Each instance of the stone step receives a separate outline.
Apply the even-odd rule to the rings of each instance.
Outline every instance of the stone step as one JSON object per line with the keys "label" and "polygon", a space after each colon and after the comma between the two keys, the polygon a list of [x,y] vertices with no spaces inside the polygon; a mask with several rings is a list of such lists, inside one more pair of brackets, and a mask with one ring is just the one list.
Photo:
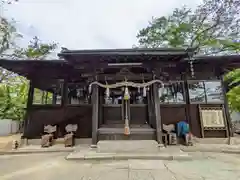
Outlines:
{"label": "stone step", "polygon": [[133,159],[152,160],[169,160],[186,161],[193,160],[193,156],[192,156],[187,153],[99,153],[93,152],[89,153],[79,152],[74,152],[72,153],[71,153],[64,159],[69,160],[128,160]]}
{"label": "stone step", "polygon": [[[104,128],[124,128],[124,124],[123,123],[109,124],[105,123],[107,124],[103,124],[99,127]],[[151,128],[150,125],[146,124],[130,124],[129,127],[132,128]]]}
{"label": "stone step", "polygon": [[104,153],[121,153],[128,152],[132,153],[141,152],[155,153],[159,152],[160,149],[158,144],[157,141],[153,140],[114,140],[107,141],[109,140],[102,140],[104,141],[99,141],[97,145],[97,152]]}

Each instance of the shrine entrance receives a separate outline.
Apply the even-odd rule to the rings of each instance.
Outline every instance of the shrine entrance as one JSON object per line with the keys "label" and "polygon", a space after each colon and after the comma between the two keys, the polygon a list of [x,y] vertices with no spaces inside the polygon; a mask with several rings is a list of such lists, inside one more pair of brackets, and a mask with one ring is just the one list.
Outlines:
{"label": "shrine entrance", "polygon": [[90,88],[93,84],[98,86],[98,94],[99,98],[98,109],[98,140],[104,140],[141,139],[149,140],[156,139],[156,123],[153,117],[154,110],[153,99],[153,92],[152,85],[156,83],[162,85],[163,87],[163,83],[159,80],[153,80],[146,83],[144,82],[129,82],[125,80],[121,82],[110,84],[103,84],[99,82],[93,82],[90,86]]}
{"label": "shrine entrance", "polygon": [[125,123],[128,123],[124,121],[128,120],[129,122],[130,127],[143,125],[148,123],[149,122],[147,109],[148,105],[147,100],[149,98],[147,94],[144,97],[140,89],[141,88],[135,88],[129,87],[128,90],[129,95],[128,99],[124,98],[124,88],[122,87],[123,88],[118,88],[111,90],[109,97],[106,97],[106,95],[104,89],[99,90],[101,100],[100,103],[100,112],[102,112],[99,117],[100,119],[100,127],[121,127],[123,128]]}

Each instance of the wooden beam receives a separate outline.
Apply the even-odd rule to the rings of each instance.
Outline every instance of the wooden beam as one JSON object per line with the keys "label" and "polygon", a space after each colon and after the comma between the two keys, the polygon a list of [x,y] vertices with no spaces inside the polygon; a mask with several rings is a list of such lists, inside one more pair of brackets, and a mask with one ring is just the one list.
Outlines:
{"label": "wooden beam", "polygon": [[[104,62],[101,62],[89,63],[89,61],[85,62],[77,63],[72,65],[74,68],[74,70],[78,70],[82,72],[92,72],[92,70],[97,69],[102,69],[100,68],[107,69],[112,69],[134,67],[151,68],[161,67],[162,68],[170,68],[177,67],[177,66],[182,63],[176,62],[171,62],[167,61],[163,62],[159,62],[158,60],[152,60],[154,61],[144,62],[143,61],[142,65],[135,65],[127,66],[129,65],[121,66],[123,65],[113,66],[109,66],[108,63]],[[137,62],[131,61],[127,63],[140,63],[142,62]],[[118,64],[120,63],[115,62]]]}
{"label": "wooden beam", "polygon": [[162,141],[162,124],[161,120],[160,105],[160,100],[158,94],[158,89],[157,84],[153,84],[153,90],[154,106],[155,115],[156,125],[156,130],[157,140],[158,144],[163,144]]}
{"label": "wooden beam", "polygon": [[65,78],[63,83],[62,81],[61,88],[62,93],[61,91],[61,98],[62,96],[61,101],[61,106],[66,106],[68,103],[68,80],[66,79]]}
{"label": "wooden beam", "polygon": [[150,91],[147,91],[147,101],[148,107],[147,105],[148,109],[148,115],[149,123],[152,127],[156,128],[156,124],[153,120],[153,116],[154,118],[153,114],[153,110],[152,97],[151,98],[152,94]]}
{"label": "wooden beam", "polygon": [[[186,103],[185,109],[186,119],[189,125],[190,129],[190,132],[192,127],[193,129],[192,125],[191,114],[190,116],[191,110],[190,98],[189,93],[189,88],[187,80],[187,74],[185,74],[183,75],[184,83],[184,91]],[[203,128],[202,126],[201,128]]]}
{"label": "wooden beam", "polygon": [[105,81],[105,80],[109,81],[113,80],[114,81],[123,81],[125,80],[125,76],[126,77],[128,81],[140,80],[140,81],[144,79],[145,80],[150,80],[152,79],[152,75],[150,74],[141,74],[129,75],[125,74],[127,75],[122,74],[124,75],[105,74],[101,74],[97,76],[99,76],[99,79],[97,80],[101,81]]}
{"label": "wooden beam", "polygon": [[98,114],[99,106],[99,98],[98,87],[97,85],[93,85],[92,90],[92,147],[96,147],[98,139],[97,140],[98,122],[99,112]]}
{"label": "wooden beam", "polygon": [[224,108],[227,125],[228,130],[228,134],[227,135],[229,139],[228,142],[229,145],[230,143],[230,137],[233,136],[232,127],[231,118],[228,104],[227,95],[227,90],[226,92],[227,87],[224,84],[224,77],[222,74],[221,79],[222,87],[224,102]]}
{"label": "wooden beam", "polygon": [[28,133],[28,125],[30,122],[30,112],[29,112],[33,103],[34,93],[34,88],[32,80],[29,83],[28,97],[26,110],[25,115],[24,124],[23,137],[27,137]]}
{"label": "wooden beam", "polygon": [[52,96],[52,104],[55,105],[57,101],[57,94],[54,92]]}

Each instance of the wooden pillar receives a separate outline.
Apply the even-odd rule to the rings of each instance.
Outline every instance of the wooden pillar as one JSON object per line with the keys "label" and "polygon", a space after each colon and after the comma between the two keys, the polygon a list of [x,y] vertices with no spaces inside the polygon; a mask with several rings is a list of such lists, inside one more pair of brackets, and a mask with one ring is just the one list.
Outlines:
{"label": "wooden pillar", "polygon": [[61,90],[62,95],[61,104],[62,106],[66,106],[68,103],[68,83],[67,79],[63,79],[65,80],[60,83],[62,83],[61,86],[62,87]]}
{"label": "wooden pillar", "polygon": [[97,85],[93,85],[92,90],[92,147],[96,147],[97,143],[97,137],[98,133],[97,135],[98,127],[98,122],[99,112],[98,114],[99,106],[99,98],[98,87]]}
{"label": "wooden pillar", "polygon": [[54,104],[55,105],[57,101],[57,95],[54,91],[52,98],[52,104]]}
{"label": "wooden pillar", "polygon": [[28,97],[26,110],[24,122],[23,137],[27,137],[28,133],[27,130],[28,132],[28,125],[30,121],[30,109],[33,103],[34,93],[34,88],[32,80],[30,80],[29,84]]}
{"label": "wooden pillar", "polygon": [[189,93],[189,89],[187,79],[187,75],[185,74],[183,78],[184,78],[184,91],[186,103],[185,109],[186,119],[189,125],[190,129],[191,132],[192,126],[191,114],[191,106]]}
{"label": "wooden pillar", "polygon": [[156,123],[156,128],[157,142],[160,144],[162,144],[162,124],[161,120],[160,105],[160,100],[158,94],[158,89],[157,84],[153,84],[153,90],[154,106],[155,117]]}
{"label": "wooden pillar", "polygon": [[150,96],[150,91],[147,91],[147,101],[148,115],[148,120],[150,125],[153,126],[152,117],[152,112],[151,108],[152,108]]}
{"label": "wooden pillar", "polygon": [[[227,88],[224,82],[224,76],[222,75],[221,77],[222,89],[224,101],[224,111],[226,119],[228,131],[227,137],[228,135],[229,139],[232,135],[233,136],[232,128],[232,124],[231,119],[229,108],[227,97]],[[230,144],[230,138],[228,143]]]}
{"label": "wooden pillar", "polygon": [[99,95],[99,125],[102,125],[104,123],[103,120],[103,107],[104,101],[103,103],[104,99],[102,95],[102,91],[100,96],[100,93],[98,93]]}
{"label": "wooden pillar", "polygon": [[45,95],[45,104],[48,104],[48,92],[46,90]]}
{"label": "wooden pillar", "polygon": [[42,91],[41,104],[46,104],[44,103],[45,97],[44,99],[45,95],[45,91]]}
{"label": "wooden pillar", "polygon": [[154,116],[155,118],[154,110],[154,106],[153,102],[154,104],[153,98],[154,100],[153,95],[153,91],[151,87],[150,89],[147,93],[148,101],[148,111],[149,121],[152,127],[155,128],[156,128],[156,122]]}

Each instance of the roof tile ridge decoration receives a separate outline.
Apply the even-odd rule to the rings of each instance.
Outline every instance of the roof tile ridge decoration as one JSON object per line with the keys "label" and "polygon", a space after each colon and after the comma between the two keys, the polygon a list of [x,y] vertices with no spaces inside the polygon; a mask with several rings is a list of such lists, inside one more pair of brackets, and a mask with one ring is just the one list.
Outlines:
{"label": "roof tile ridge decoration", "polygon": [[142,53],[161,52],[167,52],[171,53],[172,52],[179,53],[183,53],[194,52],[195,50],[195,48],[137,48],[119,49],[94,49],[76,50],[70,50],[66,48],[62,48],[61,52],[57,54],[59,55],[58,56],[70,54],[95,54],[102,53],[106,54],[111,53],[109,54],[116,53]]}

